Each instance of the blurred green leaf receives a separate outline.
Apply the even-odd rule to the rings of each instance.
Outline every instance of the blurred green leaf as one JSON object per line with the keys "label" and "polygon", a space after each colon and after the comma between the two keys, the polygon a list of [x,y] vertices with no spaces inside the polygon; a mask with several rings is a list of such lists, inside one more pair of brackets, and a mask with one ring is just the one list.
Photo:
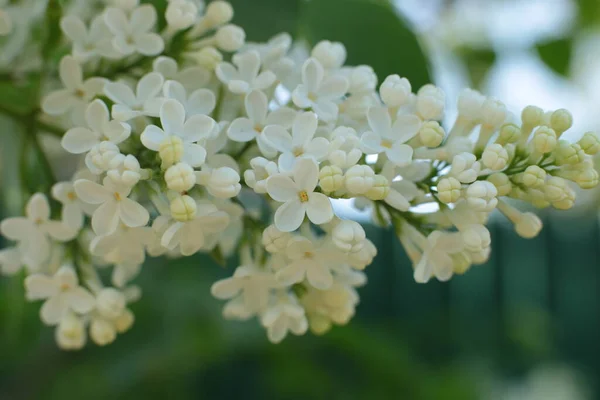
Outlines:
{"label": "blurred green leaf", "polygon": [[232,22],[244,28],[247,40],[252,42],[265,41],[277,34],[283,32],[287,32],[294,35],[297,29],[298,20],[301,0],[229,0],[235,10],[234,17]]}
{"label": "blurred green leaf", "polygon": [[302,8],[300,34],[312,45],[324,39],[341,42],[346,46],[348,54],[348,64],[353,65],[367,64],[373,67],[380,81],[390,74],[399,74],[408,78],[415,89],[431,82],[429,66],[418,39],[403,19],[391,5],[384,1],[348,0],[314,0],[305,3]]}
{"label": "blurred green leaf", "polygon": [[568,74],[570,65],[572,50],[572,38],[564,38],[535,45],[540,57],[548,67],[549,67],[555,72],[566,77]]}
{"label": "blurred green leaf", "polygon": [[157,14],[157,29],[160,33],[166,26],[165,12],[167,8],[168,2],[167,0],[142,0],[141,3],[146,3],[151,4],[155,7]]}
{"label": "blurred green leaf", "polygon": [[600,22],[600,5],[598,0],[576,0],[577,4],[579,8],[579,21],[582,26],[597,26]]}
{"label": "blurred green leaf", "polygon": [[471,82],[475,88],[480,88],[489,70],[496,61],[496,55],[494,51],[490,49],[460,48],[458,52],[463,60],[467,68]]}
{"label": "blurred green leaf", "polygon": [[12,114],[17,114],[24,115],[29,113],[36,109],[39,105],[38,93],[40,80],[39,81],[39,76],[26,78],[21,81],[16,81],[9,77],[5,80],[4,79],[0,80],[0,110],[4,110]]}

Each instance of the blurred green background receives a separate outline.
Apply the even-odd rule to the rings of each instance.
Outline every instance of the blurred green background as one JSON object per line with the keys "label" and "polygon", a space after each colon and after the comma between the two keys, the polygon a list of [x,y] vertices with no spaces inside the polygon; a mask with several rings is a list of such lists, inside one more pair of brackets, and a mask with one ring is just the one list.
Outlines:
{"label": "blurred green background", "polygon": [[[597,192],[582,195],[583,205],[570,213],[541,212],[547,228],[535,240],[520,239],[500,217],[492,219],[493,252],[490,261],[447,283],[415,284],[409,262],[392,232],[366,225],[368,235],[379,248],[379,256],[367,270],[369,284],[360,290],[361,299],[356,318],[346,327],[337,327],[323,337],[288,337],[281,345],[270,345],[258,323],[225,322],[220,316],[221,303],[209,296],[210,283],[232,273],[201,256],[175,262],[159,259],[148,262],[136,283],[143,287],[143,300],[131,306],[137,318],[134,327],[105,349],[90,345],[78,353],[60,352],[54,343],[53,330],[42,326],[38,316],[39,305],[24,302],[22,276],[0,280],[0,399],[211,399],[216,398],[321,399],[413,399],[572,400],[600,398],[600,234],[597,218]],[[371,64],[381,79],[392,72],[408,77],[415,88],[432,81],[447,91],[449,107],[461,87],[472,86],[502,99],[513,112],[532,102],[545,108],[571,108],[576,121],[572,139],[600,124],[600,5],[597,0],[497,0],[493,1],[405,0],[235,0],[236,21],[246,29],[249,40],[264,40],[283,29],[312,44],[323,38],[345,42],[350,65]],[[15,188],[19,171],[14,169],[18,145],[13,128],[5,123],[0,135],[2,155],[1,217],[18,213],[22,202]],[[164,0],[151,1],[164,8]]]}

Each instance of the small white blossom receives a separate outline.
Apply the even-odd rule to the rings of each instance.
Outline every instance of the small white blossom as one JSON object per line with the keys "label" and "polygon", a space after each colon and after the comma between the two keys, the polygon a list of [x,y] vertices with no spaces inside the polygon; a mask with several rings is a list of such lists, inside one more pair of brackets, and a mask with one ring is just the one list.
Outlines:
{"label": "small white blossom", "polygon": [[124,83],[120,82],[108,82],[104,88],[104,91],[108,98],[115,103],[112,107],[112,117],[119,121],[127,121],[140,116],[151,116],[155,117],[159,115],[160,107],[163,101],[157,97],[163,88],[164,79],[161,74],[154,72],[150,72],[140,79],[136,86],[136,93],[128,86]]}
{"label": "small white blossom", "polygon": [[123,9],[115,8],[108,8],[104,14],[104,20],[109,29],[114,36],[112,43],[117,50],[124,55],[129,55],[137,53],[147,56],[158,55],[164,48],[164,43],[162,38],[158,34],[150,32],[156,23],[157,17],[155,8],[151,4],[146,4],[137,7],[131,11],[129,18]]}
{"label": "small white blossom", "polygon": [[228,87],[231,92],[238,94],[245,94],[255,89],[262,90],[266,89],[274,83],[276,78],[275,74],[269,71],[260,72],[260,57],[257,51],[247,51],[249,52],[234,55],[232,59],[233,64],[227,63],[220,63],[215,70],[217,77]]}

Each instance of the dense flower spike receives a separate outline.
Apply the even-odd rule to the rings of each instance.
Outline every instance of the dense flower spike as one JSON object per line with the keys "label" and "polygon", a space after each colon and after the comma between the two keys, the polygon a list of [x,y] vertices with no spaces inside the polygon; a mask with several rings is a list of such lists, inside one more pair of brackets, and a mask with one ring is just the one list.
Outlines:
{"label": "dense flower spike", "polygon": [[[266,43],[246,43],[243,29],[231,24],[234,11],[227,1],[169,0],[165,13],[166,29],[159,34],[154,31],[159,17],[154,6],[133,0],[111,0],[105,9],[84,16],[66,12],[59,25],[72,49],[48,75],[52,80],[40,106],[48,126],[62,116],[59,133],[64,151],[80,156],[84,169],[74,172],[72,181],[52,182],[53,204],[40,192],[28,199],[24,217],[7,218],[0,223],[0,233],[15,244],[0,251],[1,273],[13,274],[25,266],[27,299],[45,301],[39,313],[43,322],[54,327],[57,344],[64,349],[81,349],[88,339],[103,347],[131,327],[135,319],[127,304],[140,298],[140,289],[129,284],[140,272],[146,256],[190,256],[202,251],[221,259],[237,251],[241,262],[230,277],[214,283],[211,292],[218,299],[227,301],[222,312],[225,318],[245,320],[255,316],[266,329],[269,340],[277,344],[288,334],[321,333],[351,320],[359,300],[357,288],[367,283],[364,271],[378,252],[359,223],[339,218],[334,212],[337,199],[355,199],[355,206],[371,211],[376,224],[393,226],[413,265],[415,281],[447,280],[488,259],[492,243],[486,223],[494,209],[505,215],[520,236],[528,239],[540,233],[541,221],[534,213],[518,211],[514,201],[563,210],[574,206],[577,186],[584,189],[596,186],[599,179],[591,158],[600,151],[600,141],[594,133],[586,132],[576,144],[561,138],[572,125],[572,115],[566,110],[545,111],[531,105],[515,117],[502,102],[466,88],[458,97],[458,116],[452,126],[442,126],[447,96],[433,84],[416,89],[401,75],[389,75],[378,87],[376,74],[370,66],[345,66],[346,50],[342,43],[321,41],[302,59],[289,55],[293,45],[289,34],[279,34]],[[10,34],[12,23],[0,9],[0,35]],[[110,283],[102,281],[97,267],[111,266]]]}

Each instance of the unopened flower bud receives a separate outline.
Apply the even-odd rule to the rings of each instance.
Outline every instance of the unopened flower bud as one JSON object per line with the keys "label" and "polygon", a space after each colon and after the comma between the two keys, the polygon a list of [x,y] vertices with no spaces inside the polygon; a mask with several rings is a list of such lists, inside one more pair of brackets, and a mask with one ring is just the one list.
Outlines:
{"label": "unopened flower bud", "polygon": [[579,145],[586,154],[591,155],[596,155],[600,150],[600,140],[596,134],[592,132],[586,132],[583,136],[578,142]]}
{"label": "unopened flower bud", "polygon": [[577,177],[575,181],[582,189],[590,189],[596,187],[598,184],[598,178],[599,180],[598,172],[593,168],[589,168],[582,171]]}
{"label": "unopened flower bud", "polygon": [[349,87],[348,92],[354,94],[359,93],[372,92],[376,88],[377,84],[377,76],[374,71],[372,67],[366,65],[362,65],[353,68],[351,73],[349,77],[348,76],[350,86]]}
{"label": "unopened flower bud", "polygon": [[325,193],[331,193],[336,191],[343,187],[344,183],[344,176],[343,172],[340,167],[333,165],[322,167],[319,173],[319,184]]}
{"label": "unopened flower bud", "polygon": [[542,223],[539,217],[535,213],[527,212],[522,214],[515,223],[515,230],[519,236],[523,237],[528,239],[536,237],[539,233],[542,227]]}
{"label": "unopened flower bud", "polygon": [[165,18],[169,27],[179,30],[187,29],[194,24],[198,15],[198,7],[192,2],[178,0],[180,1],[169,1],[165,14]]}
{"label": "unopened flower bud", "polygon": [[505,124],[500,128],[498,137],[495,142],[503,146],[510,143],[516,143],[519,139],[521,135],[521,131],[517,125],[508,123],[510,124]]}
{"label": "unopened flower bud", "polygon": [[347,189],[351,194],[356,195],[363,195],[373,187],[375,179],[375,174],[371,167],[367,165],[355,165],[346,171],[345,176],[345,185]]}
{"label": "unopened flower bud", "polygon": [[360,224],[354,221],[347,220],[343,220],[333,229],[331,237],[334,243],[339,249],[345,252],[352,252],[352,253],[360,251],[364,245],[366,236],[364,230]]}
{"label": "unopened flower bud", "polygon": [[460,252],[451,254],[452,262],[453,272],[459,275],[466,273],[470,268],[472,264],[472,261],[465,251]]}
{"label": "unopened flower bud", "polygon": [[522,180],[524,185],[528,187],[535,188],[543,186],[546,178],[547,174],[545,170],[536,165],[531,165],[526,168],[523,174]]}
{"label": "unopened flower bud", "polygon": [[567,186],[565,189],[565,196],[561,199],[557,201],[552,202],[552,206],[557,209],[562,210],[567,210],[573,207],[574,203],[575,203],[576,195],[574,191],[569,187]]}
{"label": "unopened flower bud", "polygon": [[217,47],[227,52],[234,52],[240,49],[244,45],[245,41],[245,33],[243,29],[235,25],[229,24],[219,28],[215,36]]}
{"label": "unopened flower bud", "polygon": [[181,193],[189,190],[193,187],[196,182],[194,171],[190,165],[186,163],[178,163],[168,168],[164,174],[164,178],[168,188]]}
{"label": "unopened flower bud", "polygon": [[486,147],[482,155],[481,159],[484,166],[494,171],[498,171],[503,169],[506,167],[509,157],[507,150],[504,147],[497,143],[490,145]]}
{"label": "unopened flower bud", "polygon": [[522,124],[531,128],[532,128],[541,124],[544,114],[543,110],[541,108],[531,105],[529,105],[523,109],[521,116]]}
{"label": "unopened flower bud", "polygon": [[122,157],[118,156],[114,157],[109,164],[110,169],[107,173],[107,175],[113,182],[126,185],[131,187],[137,184],[141,178],[141,170],[139,162],[135,156],[130,154]]}
{"label": "unopened flower bud", "polygon": [[271,253],[277,253],[281,251],[285,250],[292,236],[289,232],[283,232],[277,229],[275,225],[270,225],[263,231],[262,238],[262,243],[266,250]]}
{"label": "unopened flower bud", "polygon": [[460,182],[465,183],[470,183],[476,180],[481,168],[480,163],[476,161],[476,157],[471,153],[465,152],[454,156],[449,174],[450,175],[456,177]]}
{"label": "unopened flower bud", "polygon": [[423,145],[427,147],[434,148],[439,146],[443,141],[445,137],[445,132],[444,130],[437,121],[428,121],[421,125],[419,132],[419,137]]}
{"label": "unopened flower bud", "polygon": [[390,182],[385,176],[381,175],[375,175],[374,178],[373,186],[365,193],[366,197],[372,200],[376,201],[385,199],[388,195],[390,191]]}
{"label": "unopened flower bud", "polygon": [[446,204],[453,203],[457,202],[460,198],[462,185],[456,178],[452,177],[446,177],[439,180],[437,185],[438,195],[439,200]]}
{"label": "unopened flower bud", "polygon": [[441,89],[431,84],[427,84],[418,91],[416,103],[416,109],[421,118],[425,120],[441,120],[443,116],[445,104],[445,94]]}
{"label": "unopened flower bud", "polygon": [[476,90],[470,89],[463,89],[460,93],[458,99],[458,103],[457,105],[459,116],[466,118],[472,121],[479,120],[481,116],[481,109],[486,97]]}
{"label": "unopened flower bud", "polygon": [[491,247],[486,248],[480,252],[474,252],[469,254],[472,263],[477,265],[482,264],[488,261],[491,253]]}
{"label": "unopened flower bud", "polygon": [[230,167],[222,167],[217,169],[212,170],[206,186],[210,194],[218,198],[231,198],[237,195],[241,191],[240,177],[238,173]]}
{"label": "unopened flower bud", "polygon": [[555,160],[557,165],[566,165],[564,164],[575,165],[581,163],[585,157],[585,153],[578,144],[569,142],[565,140],[560,140],[557,146],[554,151]]}
{"label": "unopened flower bud", "polygon": [[335,69],[341,67],[344,63],[347,55],[345,46],[339,42],[333,42],[326,40],[320,42],[312,49],[311,56],[318,60],[325,69]]}
{"label": "unopened flower bud", "polygon": [[102,318],[94,318],[90,326],[90,337],[97,345],[102,346],[107,345],[113,342],[116,338],[116,331],[113,325],[108,321]]}
{"label": "unopened flower bud", "polygon": [[118,317],[122,313],[125,308],[126,300],[124,295],[120,291],[113,288],[103,288],[97,296],[96,301],[96,308],[101,315],[106,318],[111,319]]}
{"label": "unopened flower bud", "polygon": [[220,51],[213,47],[208,46],[193,55],[194,58],[198,65],[203,67],[210,71],[213,71],[219,63],[223,62],[223,56]]}
{"label": "unopened flower bud", "polygon": [[85,344],[86,338],[84,322],[81,318],[72,313],[67,313],[61,320],[58,326],[57,326],[55,335],[58,346],[62,349],[67,350],[80,350]]}
{"label": "unopened flower bud", "polygon": [[467,226],[460,230],[464,245],[466,250],[470,252],[479,252],[491,246],[491,239],[489,231],[484,225],[478,224],[472,224]]}
{"label": "unopened flower bud", "polygon": [[87,155],[85,159],[86,165],[92,173],[97,174],[104,172],[110,168],[110,166],[115,158],[121,156],[120,150],[113,142],[104,141],[93,147]]}
{"label": "unopened flower bud", "polygon": [[177,221],[181,222],[185,222],[190,221],[194,219],[196,215],[197,207],[196,203],[193,198],[187,195],[178,196],[173,199],[170,204],[170,208],[172,217]]}
{"label": "unopened flower bud", "polygon": [[234,11],[231,5],[226,1],[222,1],[218,0],[210,2],[207,6],[205,13],[205,17],[209,20],[212,26],[220,26],[229,22],[233,17]]}
{"label": "unopened flower bud", "polygon": [[512,184],[509,178],[506,174],[502,173],[494,173],[487,178],[487,181],[491,182],[496,188],[499,196],[505,196],[509,195],[512,189]]}
{"label": "unopened flower bud", "polygon": [[182,139],[177,136],[171,135],[164,139],[161,143],[159,147],[159,155],[162,161],[162,168],[167,168],[176,163],[180,161],[183,156],[184,148],[183,144]]}
{"label": "unopened flower bud", "polygon": [[549,202],[553,203],[561,200],[567,196],[568,184],[566,180],[560,177],[552,176],[546,181],[543,189],[545,197]]}
{"label": "unopened flower bud", "polygon": [[495,128],[501,126],[504,122],[506,118],[507,114],[506,106],[498,100],[491,98],[487,98],[483,103],[481,109],[481,118],[482,124],[490,127]]}
{"label": "unopened flower bud", "polygon": [[491,182],[485,181],[477,181],[468,186],[466,192],[467,204],[475,211],[491,212],[497,206],[497,189]]}
{"label": "unopened flower bud", "polygon": [[557,138],[556,134],[554,130],[546,126],[539,126],[534,133],[532,141],[535,151],[543,154],[551,152],[556,148],[557,142]]}
{"label": "unopened flower bud", "polygon": [[126,308],[118,317],[113,320],[114,326],[118,333],[123,333],[130,329],[133,324],[135,319],[134,314],[130,310]]}
{"label": "unopened flower bud", "polygon": [[568,110],[564,109],[560,109],[555,111],[551,114],[550,121],[550,125],[557,134],[558,137],[564,132],[570,128],[571,128],[573,121],[572,115]]}
{"label": "unopened flower bud", "polygon": [[409,101],[412,90],[410,82],[406,78],[402,78],[398,75],[389,75],[384,81],[380,87],[380,95],[385,104],[389,107],[399,107],[404,105]]}

